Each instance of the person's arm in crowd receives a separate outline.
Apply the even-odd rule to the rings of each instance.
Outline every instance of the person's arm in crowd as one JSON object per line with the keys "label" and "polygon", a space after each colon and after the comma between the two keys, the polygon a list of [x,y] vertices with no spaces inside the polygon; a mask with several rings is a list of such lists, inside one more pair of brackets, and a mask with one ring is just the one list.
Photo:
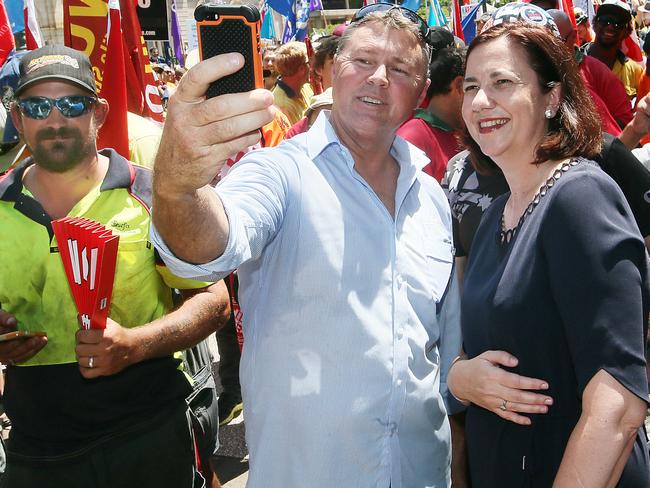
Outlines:
{"label": "person's arm in crowd", "polygon": [[[228,292],[224,282],[220,281],[207,287],[195,290],[182,290],[183,302],[178,308],[154,321],[138,327],[126,328],[108,318],[106,329],[100,330],[78,330],[77,335],[76,353],[81,373],[86,379],[116,374],[129,366],[149,359],[171,355],[175,352],[190,348],[224,325],[230,317],[230,302]],[[90,356],[93,358],[93,368],[89,367]]]}
{"label": "person's arm in crowd", "polygon": [[627,148],[631,150],[636,148],[642,138],[650,132],[650,94],[648,94],[640,100],[637,105],[637,108],[632,121],[626,125],[619,136],[619,138]]}
{"label": "person's arm in crowd", "polygon": [[154,168],[153,199],[153,221],[159,236],[178,258],[196,264],[209,262],[222,255],[228,242],[229,230],[228,220],[223,205],[217,195],[209,185],[220,170],[227,158],[258,142],[260,135],[258,129],[273,120],[273,95],[265,89],[204,99],[210,82],[239,70],[243,65],[243,57],[238,54],[225,54],[206,60],[191,68],[181,80],[167,107],[167,117]]}
{"label": "person's arm in crowd", "polygon": [[580,486],[596,488],[616,486],[632,449],[637,433],[645,418],[646,406],[642,400],[628,390],[606,371],[600,370],[589,382],[583,393],[581,416],[569,439],[553,488],[565,488]]}

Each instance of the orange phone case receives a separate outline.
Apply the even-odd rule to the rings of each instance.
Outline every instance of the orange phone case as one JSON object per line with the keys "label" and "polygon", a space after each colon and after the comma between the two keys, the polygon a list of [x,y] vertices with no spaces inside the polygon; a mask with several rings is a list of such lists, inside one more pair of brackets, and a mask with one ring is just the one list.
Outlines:
{"label": "orange phone case", "polygon": [[260,43],[260,15],[258,9],[251,5],[210,5],[202,4],[195,9],[195,18],[197,22],[197,28],[200,59],[206,59],[221,54],[232,52],[239,52],[245,57],[245,64],[242,69],[211,84],[207,93],[208,98],[228,93],[238,93],[264,87]]}

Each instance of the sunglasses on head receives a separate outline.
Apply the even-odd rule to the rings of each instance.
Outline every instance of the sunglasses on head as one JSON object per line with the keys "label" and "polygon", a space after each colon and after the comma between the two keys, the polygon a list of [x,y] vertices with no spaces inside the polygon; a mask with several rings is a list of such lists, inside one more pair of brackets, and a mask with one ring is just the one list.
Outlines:
{"label": "sunglasses on head", "polygon": [[416,13],[402,6],[390,3],[374,3],[361,8],[354,15],[351,20],[352,23],[358,21],[369,14],[375,12],[389,11],[395,9],[399,11],[405,17],[417,25],[421,35],[426,41],[429,30],[427,23]]}
{"label": "sunglasses on head", "polygon": [[616,17],[606,16],[596,17],[596,22],[604,26],[612,26],[617,30],[621,30],[625,28],[628,24],[626,21],[622,21]]}
{"label": "sunglasses on head", "polygon": [[17,100],[16,104],[23,115],[29,118],[36,119],[47,119],[55,106],[61,114],[67,118],[75,118],[85,114],[97,100],[94,96],[72,95],[70,96],[65,96],[55,99],[45,97],[37,96]]}

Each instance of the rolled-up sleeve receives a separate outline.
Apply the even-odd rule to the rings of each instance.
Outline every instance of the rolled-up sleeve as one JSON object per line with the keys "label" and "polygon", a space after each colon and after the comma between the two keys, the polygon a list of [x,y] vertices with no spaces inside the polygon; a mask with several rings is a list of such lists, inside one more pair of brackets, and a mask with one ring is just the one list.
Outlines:
{"label": "rolled-up sleeve", "polygon": [[177,257],[168,247],[153,225],[151,231],[152,241],[169,269],[178,276],[208,281],[214,281],[222,278],[247,261],[258,259],[266,245],[274,238],[281,226],[288,205],[289,195],[290,179],[285,169],[292,167],[292,164],[276,164],[267,158],[264,149],[239,162],[217,186],[214,190],[222,201],[229,224],[229,233],[227,245],[223,254],[214,260],[203,264],[191,264]]}

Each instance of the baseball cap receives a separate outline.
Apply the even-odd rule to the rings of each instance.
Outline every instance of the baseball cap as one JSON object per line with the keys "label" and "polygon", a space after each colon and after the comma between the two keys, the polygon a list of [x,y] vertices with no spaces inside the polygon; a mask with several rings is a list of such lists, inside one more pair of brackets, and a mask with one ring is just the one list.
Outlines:
{"label": "baseball cap", "polygon": [[19,66],[20,78],[15,93],[16,97],[29,86],[36,82],[49,79],[53,80],[57,79],[71,82],[97,95],[96,85],[91,63],[87,55],[80,51],[61,45],[50,45],[29,52],[22,57]]}
{"label": "baseball cap", "polygon": [[576,25],[579,25],[588,20],[588,16],[584,11],[584,10],[578,7],[574,7],[574,14],[576,21]]}
{"label": "baseball cap", "polygon": [[436,50],[440,50],[454,45],[455,41],[454,35],[446,28],[441,26],[434,26],[430,28],[426,41],[430,45],[432,49]]}
{"label": "baseball cap", "polygon": [[483,28],[482,33],[492,27],[502,24],[517,22],[524,22],[535,25],[548,28],[556,37],[561,37],[559,30],[553,19],[546,11],[541,8],[529,3],[517,2],[511,2],[495,10],[492,15],[492,19],[488,20]]}
{"label": "baseball cap", "polygon": [[596,17],[599,17],[607,13],[613,14],[624,15],[628,22],[632,17],[632,11],[630,5],[623,1],[619,0],[605,0],[598,9],[596,13]]}
{"label": "baseball cap", "polygon": [[306,111],[305,115],[308,116],[315,110],[325,106],[329,106],[333,104],[333,92],[332,87],[328,87],[322,94],[316,95],[312,97],[310,105]]}

